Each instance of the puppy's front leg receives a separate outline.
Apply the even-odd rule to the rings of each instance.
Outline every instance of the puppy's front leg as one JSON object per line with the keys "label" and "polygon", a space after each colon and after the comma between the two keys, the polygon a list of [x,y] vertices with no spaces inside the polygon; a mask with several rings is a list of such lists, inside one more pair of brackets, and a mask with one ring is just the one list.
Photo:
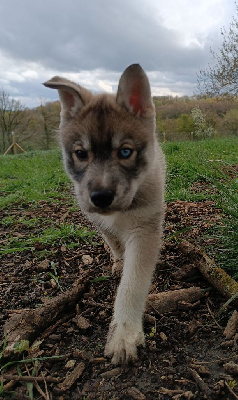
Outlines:
{"label": "puppy's front leg", "polygon": [[144,336],[142,324],[142,319],[146,300],[150,286],[152,276],[158,255],[160,245],[161,237],[158,227],[153,228],[155,229],[139,228],[133,231],[127,241],[126,245],[123,272],[120,285],[119,286],[115,303],[113,319],[110,326],[105,352],[105,356],[111,356],[114,363],[124,362],[137,357],[137,346],[144,343]]}

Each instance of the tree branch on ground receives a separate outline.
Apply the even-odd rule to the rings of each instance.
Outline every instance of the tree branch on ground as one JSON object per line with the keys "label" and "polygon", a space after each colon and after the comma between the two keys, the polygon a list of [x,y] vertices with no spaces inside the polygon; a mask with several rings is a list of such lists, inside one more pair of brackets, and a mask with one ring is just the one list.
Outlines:
{"label": "tree branch on ground", "polygon": [[197,247],[190,243],[186,241],[182,241],[179,246],[179,248],[183,253],[188,255],[191,260],[194,260],[194,263],[199,270],[206,279],[226,298],[229,299],[238,294],[238,283],[233,279],[221,268],[216,265],[214,260],[208,257],[208,256],[201,248]]}

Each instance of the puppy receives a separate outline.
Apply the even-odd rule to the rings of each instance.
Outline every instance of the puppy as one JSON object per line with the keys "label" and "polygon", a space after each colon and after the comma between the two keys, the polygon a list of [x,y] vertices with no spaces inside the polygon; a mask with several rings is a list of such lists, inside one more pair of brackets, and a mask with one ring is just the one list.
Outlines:
{"label": "puppy", "polygon": [[110,326],[104,355],[112,357],[112,363],[126,362],[137,357],[137,346],[145,344],[142,321],[145,304],[161,244],[164,207],[165,165],[164,155],[158,143],[155,131],[155,111],[148,79],[142,68],[136,63],[126,69],[120,78],[117,95],[101,94],[93,95],[90,91],[64,78],[54,77],[43,85],[58,90],[61,103],[61,119],[59,133],[65,168],[74,185],[76,195],[81,210],[99,230],[111,250],[114,260],[113,270],[122,268],[122,275],[115,302],[113,317]]}

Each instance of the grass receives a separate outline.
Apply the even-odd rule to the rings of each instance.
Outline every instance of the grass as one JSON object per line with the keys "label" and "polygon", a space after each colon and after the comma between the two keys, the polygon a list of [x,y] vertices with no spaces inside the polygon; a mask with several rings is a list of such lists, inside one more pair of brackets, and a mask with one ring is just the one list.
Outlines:
{"label": "grass", "polygon": [[[237,230],[238,211],[237,178],[232,173],[232,165],[238,164],[238,137],[224,139],[217,139],[189,142],[169,142],[162,145],[167,161],[167,180],[166,201],[186,200],[191,201],[214,200],[218,206],[222,208],[225,216],[223,225],[215,228],[212,234],[219,239],[220,249],[218,258],[227,268],[231,268],[236,276],[238,276],[237,263]],[[17,221],[10,213],[1,220],[3,227],[13,227],[18,223],[24,224],[30,229],[38,225],[39,229],[26,237],[19,237],[9,236],[1,251],[4,255],[13,252],[31,249],[37,243],[46,244],[59,243],[69,246],[77,246],[80,239],[87,240],[91,237],[87,230],[72,224],[51,224],[47,221],[43,221],[34,216],[34,211],[31,218],[24,218],[24,205],[27,209],[37,207],[38,201],[55,202],[60,203],[64,198],[72,208],[73,200],[70,182],[64,171],[59,149],[46,152],[39,151],[15,156],[0,156],[0,193],[0,209],[11,209],[15,207],[23,207],[22,217]],[[200,183],[202,190],[193,190]]]}
{"label": "grass", "polygon": [[[0,209],[11,206],[14,204],[29,204],[33,205],[39,201],[59,201],[64,197],[68,197],[70,203],[72,198],[70,188],[70,182],[64,171],[59,150],[52,150],[47,152],[42,151],[32,152],[15,156],[0,156],[0,191],[3,195],[0,198]],[[228,139],[215,139],[193,142],[169,142],[162,145],[167,161],[167,184],[166,201],[187,200],[202,200],[207,198],[207,193],[195,193],[190,189],[194,182],[211,182],[215,179],[219,179],[220,166],[232,165],[238,162],[237,158],[238,138],[230,138]]]}
{"label": "grass", "polygon": [[[207,250],[210,255],[215,257],[217,264],[226,270],[232,275],[234,279],[238,279],[238,182],[237,171],[233,166],[238,164],[238,138],[231,138],[227,139],[214,139],[196,142],[167,143],[162,146],[166,155],[168,167],[167,176],[167,201],[185,200],[192,201],[213,200],[217,206],[223,210],[223,223],[213,227],[208,233],[208,239],[214,238],[218,246],[208,246]],[[196,192],[194,189],[199,182],[204,190]]]}
{"label": "grass", "polygon": [[[194,183],[206,183],[210,185],[219,180],[221,176],[221,167],[232,165],[238,162],[237,151],[238,153],[238,138],[231,138],[227,139],[215,139],[192,142],[174,142],[166,143],[162,145],[167,161],[167,182],[166,201],[186,200],[189,201],[206,199],[209,195],[212,199],[212,193],[206,192],[196,193],[192,188]],[[229,187],[229,182],[226,183]]]}
{"label": "grass", "polygon": [[27,204],[37,202],[41,200],[50,201],[50,200],[57,201],[62,197],[63,192],[65,197],[69,191],[65,190],[65,187],[69,188],[70,184],[63,169],[59,150],[55,150],[46,152],[42,151],[32,152],[15,156],[11,155],[7,156],[0,156],[0,163],[1,167],[0,176],[0,191],[5,195],[0,197],[0,209],[17,203],[22,204]]}
{"label": "grass", "polygon": [[237,171],[230,167],[229,169],[230,173],[234,173],[234,179],[228,179],[226,174],[220,172],[220,178],[212,183],[216,188],[216,194],[215,199],[218,206],[223,209],[224,217],[221,225],[214,227],[212,234],[218,244],[216,248],[211,248],[211,253],[216,259],[220,266],[228,271],[232,275],[234,279],[238,280],[238,182]]}
{"label": "grass", "polygon": [[35,228],[34,233],[27,233],[27,235],[17,236],[15,237],[10,234],[7,241],[6,239],[3,244],[0,250],[0,256],[12,253],[16,253],[20,251],[29,251],[33,250],[38,245],[44,246],[51,245],[55,245],[59,246],[64,245],[69,248],[73,248],[79,246],[79,242],[82,241],[86,242],[97,234],[93,231],[89,231],[88,229],[81,227],[77,227],[76,225],[63,223],[56,226],[51,226],[43,230],[41,225]]}

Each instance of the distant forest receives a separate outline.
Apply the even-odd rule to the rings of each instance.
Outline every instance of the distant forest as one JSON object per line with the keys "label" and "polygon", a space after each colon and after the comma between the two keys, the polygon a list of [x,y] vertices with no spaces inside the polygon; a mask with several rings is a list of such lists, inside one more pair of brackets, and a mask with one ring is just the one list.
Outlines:
{"label": "distant forest", "polygon": [[[238,102],[237,98],[218,98],[178,97],[162,96],[164,97],[154,97],[154,101],[156,108],[156,125],[160,141],[189,140],[197,140],[209,137],[223,137],[233,135],[238,135]],[[15,138],[18,144],[27,151],[32,150],[47,150],[57,147],[57,129],[59,125],[60,113],[60,104],[57,100],[56,102],[43,102],[39,107],[32,109],[24,108],[17,102],[18,107],[11,109],[3,109],[0,103],[0,153],[3,154],[12,143],[12,137],[11,133],[15,132]]]}

